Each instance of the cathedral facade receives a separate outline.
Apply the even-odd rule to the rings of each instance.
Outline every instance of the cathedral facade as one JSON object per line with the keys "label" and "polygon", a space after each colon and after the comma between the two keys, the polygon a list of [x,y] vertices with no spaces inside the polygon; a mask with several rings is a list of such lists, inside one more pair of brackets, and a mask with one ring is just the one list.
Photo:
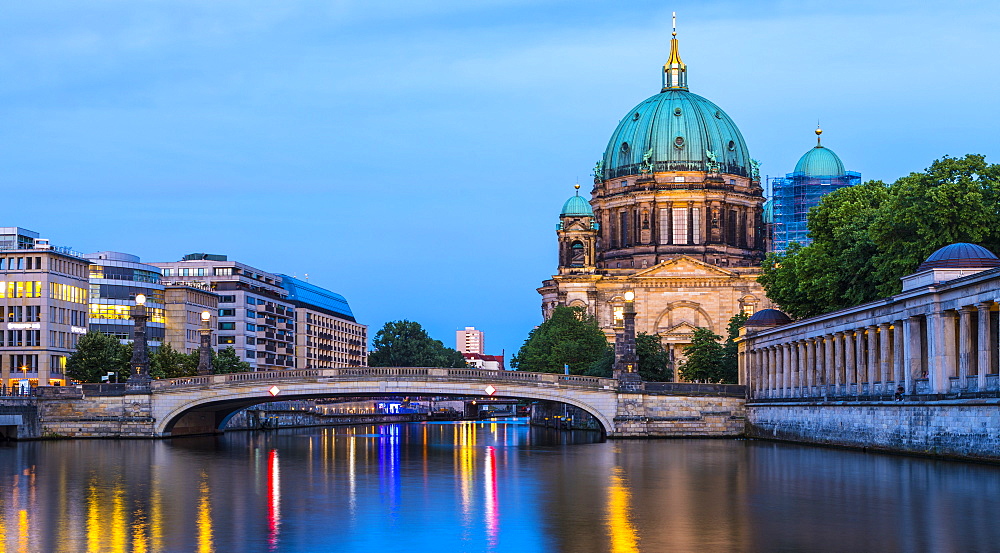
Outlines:
{"label": "cathedral facade", "polygon": [[543,316],[547,319],[556,305],[581,306],[594,316],[610,341],[621,324],[627,290],[635,293],[636,331],[659,335],[675,360],[681,357],[681,347],[690,343],[695,327],[704,327],[724,336],[729,319],[739,312],[749,313],[771,306],[756,280],[766,250],[762,215],[764,200],[757,160],[751,159],[741,133],[730,117],[712,102],[688,90],[686,66],[681,60],[675,31],[668,60],[663,69],[662,91],[638,104],[622,118],[594,172],[594,184],[589,202],[577,193],[564,204],[557,227],[559,248],[558,271],[537,290],[541,294]]}

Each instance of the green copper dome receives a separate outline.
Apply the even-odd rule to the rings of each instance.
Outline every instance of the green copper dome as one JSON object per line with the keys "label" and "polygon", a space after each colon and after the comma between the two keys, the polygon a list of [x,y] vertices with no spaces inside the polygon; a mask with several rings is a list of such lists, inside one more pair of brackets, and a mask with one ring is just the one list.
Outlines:
{"label": "green copper dome", "polygon": [[667,171],[708,171],[712,155],[718,165],[717,172],[750,177],[751,173],[751,161],[747,147],[737,126],[721,108],[703,97],[683,89],[667,89],[647,99],[631,110],[621,121],[611,137],[603,158],[602,168],[605,179],[642,173],[644,165],[656,172]]}
{"label": "green copper dome", "polygon": [[576,194],[575,196],[571,197],[564,203],[560,216],[586,216],[593,217],[594,215],[591,206],[588,201]]}
{"label": "green copper dome", "polygon": [[803,174],[808,177],[836,177],[843,176],[846,172],[844,165],[838,156],[831,150],[823,146],[817,145],[803,155],[795,166],[794,172]]}

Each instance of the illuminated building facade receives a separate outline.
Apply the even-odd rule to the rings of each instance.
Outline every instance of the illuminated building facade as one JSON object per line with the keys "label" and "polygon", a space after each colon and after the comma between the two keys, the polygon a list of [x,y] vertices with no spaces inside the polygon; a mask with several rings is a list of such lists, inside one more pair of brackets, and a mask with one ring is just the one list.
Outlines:
{"label": "illuminated building facade", "polygon": [[64,371],[67,358],[75,348],[80,335],[87,332],[88,288],[88,264],[82,255],[67,248],[53,247],[36,233],[19,227],[2,227],[0,233],[0,330],[0,383],[10,386],[22,379],[28,379],[31,385],[62,385],[66,383]]}
{"label": "illuminated building facade", "polygon": [[462,353],[468,353],[483,354],[485,350],[484,343],[484,333],[472,327],[465,327],[464,330],[456,331],[456,350]]}
{"label": "illuminated building facade", "polygon": [[[218,317],[219,295],[208,290],[188,285],[166,285],[164,289],[164,296],[166,319],[164,343],[170,343],[175,350],[185,353],[190,353],[199,349],[200,345],[200,330],[203,324],[201,317],[201,312],[206,311],[210,312],[209,328],[218,328]],[[212,336],[213,349],[217,349],[218,340],[217,333],[213,331]]]}
{"label": "illuminated building facade", "polygon": [[219,349],[232,346],[240,358],[249,363],[255,371],[295,368],[294,340],[295,328],[295,307],[287,301],[288,292],[282,287],[280,277],[245,264],[228,260],[227,256],[197,253],[188,255],[178,262],[151,263],[162,270],[163,283],[168,286],[189,286],[207,290],[218,294],[217,324],[214,328]]}
{"label": "illuminated building facade", "polygon": [[113,251],[104,251],[85,255],[89,262],[89,330],[98,331],[116,338],[125,343],[133,340],[134,322],[131,318],[131,308],[136,305],[136,296],[142,293],[146,298],[146,311],[149,317],[146,328],[147,345],[154,350],[162,344],[165,334],[164,288],[161,282],[160,270],[154,266],[141,263],[139,256]]}
{"label": "illuminated building facade", "polygon": [[348,366],[367,366],[367,326],[357,322],[345,298],[341,295],[291,276],[279,274],[281,285],[288,293],[287,301],[295,307],[295,368],[324,368]]}
{"label": "illuminated building facade", "polygon": [[731,316],[769,306],[762,288],[756,281],[766,249],[762,215],[764,200],[758,162],[752,158],[737,125],[718,105],[688,90],[686,65],[681,60],[675,31],[667,63],[663,66],[661,91],[638,104],[621,119],[594,171],[594,183],[589,201],[577,194],[565,202],[556,229],[558,244],[558,273],[539,287],[543,317],[548,318],[556,306],[580,306],[594,316],[610,341],[621,328],[627,290],[635,293],[635,331],[658,335],[674,360],[680,357],[683,346],[689,344],[697,326],[724,335]]}

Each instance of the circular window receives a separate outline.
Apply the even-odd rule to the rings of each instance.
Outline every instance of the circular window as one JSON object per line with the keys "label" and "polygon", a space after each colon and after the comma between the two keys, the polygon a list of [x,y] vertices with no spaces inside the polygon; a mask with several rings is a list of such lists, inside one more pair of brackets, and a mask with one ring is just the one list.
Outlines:
{"label": "circular window", "polygon": [[682,113],[682,111],[680,107],[675,107],[673,111],[673,114],[676,116],[680,116]]}
{"label": "circular window", "polygon": [[735,142],[732,140],[730,140],[727,147],[729,151],[734,151],[735,149]]}
{"label": "circular window", "polygon": [[685,142],[683,137],[679,136],[677,136],[674,140],[674,146],[679,149],[683,148]]}
{"label": "circular window", "polygon": [[719,110],[715,111],[714,116],[718,119],[722,119],[722,115],[721,111],[717,111]]}
{"label": "circular window", "polygon": [[633,116],[633,121],[638,121],[640,117],[640,115],[637,111]]}
{"label": "circular window", "polygon": [[630,154],[630,147],[628,143],[626,142],[621,143],[620,152],[623,156],[626,156]]}

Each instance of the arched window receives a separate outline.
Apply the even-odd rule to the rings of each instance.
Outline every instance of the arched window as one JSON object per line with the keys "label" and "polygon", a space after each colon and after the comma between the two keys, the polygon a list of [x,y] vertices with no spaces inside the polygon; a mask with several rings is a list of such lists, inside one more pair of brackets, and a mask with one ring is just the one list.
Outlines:
{"label": "arched window", "polygon": [[569,267],[583,267],[585,263],[585,256],[583,243],[579,241],[574,241],[570,247],[570,252]]}

